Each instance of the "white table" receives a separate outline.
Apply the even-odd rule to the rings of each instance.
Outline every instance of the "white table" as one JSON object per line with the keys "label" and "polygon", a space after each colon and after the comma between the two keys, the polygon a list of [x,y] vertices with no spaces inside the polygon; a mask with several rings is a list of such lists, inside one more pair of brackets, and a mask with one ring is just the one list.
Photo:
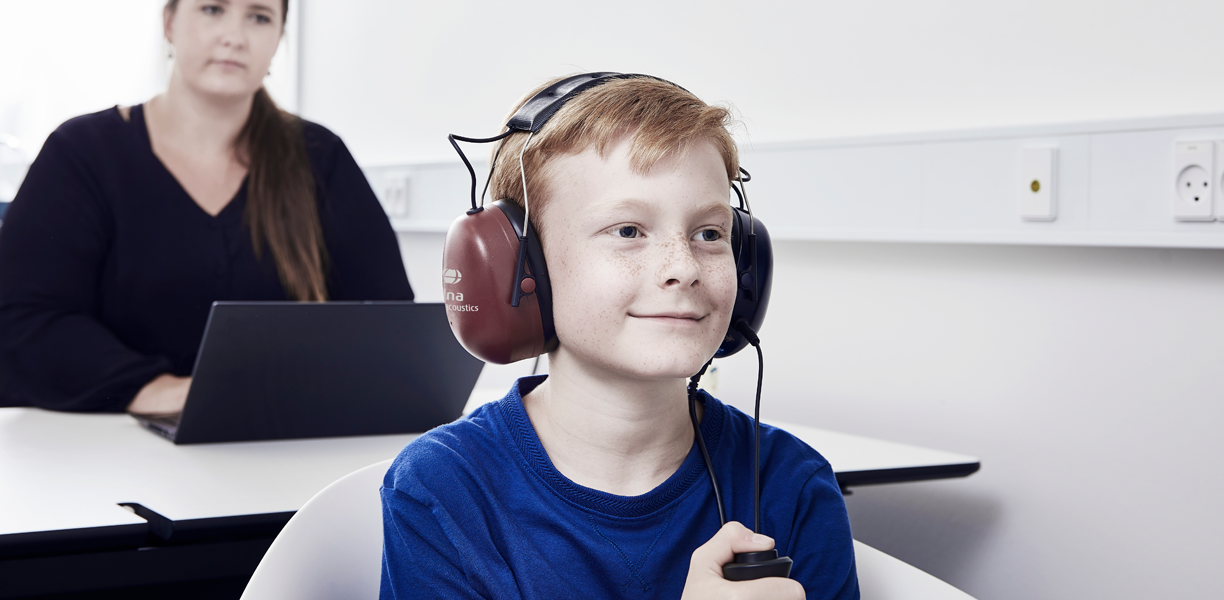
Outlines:
{"label": "white table", "polygon": [[175,523],[253,515],[292,513],[327,484],[360,467],[395,456],[416,434],[178,446],[144,429],[130,416],[119,414],[72,414],[24,408],[0,408],[0,535],[127,524],[144,521],[118,504],[136,503]]}
{"label": "white table", "polygon": [[980,459],[971,456],[800,425],[791,423],[762,419],[766,423],[782,428],[799,438],[822,454],[834,469],[839,483],[844,488],[861,485],[962,477],[972,474],[980,468]]}
{"label": "white table", "polygon": [[[228,574],[252,569],[277,531],[309,498],[332,481],[359,468],[395,456],[416,434],[177,446],[143,428],[128,415],[59,413],[27,408],[0,408],[0,598],[16,597],[14,580],[35,567],[60,570],[54,560],[79,559],[83,556],[105,556],[129,566],[99,568],[97,585],[131,585],[144,579],[111,579],[126,568],[134,572],[156,570],[140,562],[160,554],[135,551],[139,547],[161,549],[160,556],[197,552],[181,561],[194,563],[232,559]],[[821,452],[832,463],[842,486],[963,476],[978,470],[977,458],[775,421]],[[78,588],[46,587],[37,579],[17,583],[44,593],[89,589],[89,578],[77,568]],[[494,391],[476,390],[469,407],[501,395]],[[179,574],[186,578],[202,576],[199,567]],[[210,547],[206,558],[196,556]],[[132,511],[120,504],[138,505]]]}
{"label": "white table", "polygon": [[[168,583],[249,577],[276,533],[300,506],[326,485],[355,469],[395,456],[416,434],[178,446],[148,431],[128,415],[60,413],[26,408],[0,408],[0,598]],[[134,513],[120,504],[139,504]]]}

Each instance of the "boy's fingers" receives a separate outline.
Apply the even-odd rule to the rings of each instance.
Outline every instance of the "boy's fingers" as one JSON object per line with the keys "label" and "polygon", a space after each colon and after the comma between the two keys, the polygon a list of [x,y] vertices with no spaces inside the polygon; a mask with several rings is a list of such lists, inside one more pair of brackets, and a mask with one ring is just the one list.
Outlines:
{"label": "boy's fingers", "polygon": [[693,552],[688,576],[685,584],[684,599],[730,598],[748,600],[766,599],[799,600],[806,596],[799,582],[785,578],[772,577],[748,581],[726,581],[722,574],[722,565],[732,562],[736,553],[768,550],[774,548],[774,540],[766,536],[754,533],[738,522],[728,522],[708,541]]}
{"label": "boy's fingers", "polygon": [[728,582],[729,584],[737,587],[736,597],[743,598],[766,598],[780,600],[803,600],[806,596],[804,589],[800,583],[792,579],[777,577],[767,577],[755,580],[736,582]]}
{"label": "boy's fingers", "polygon": [[706,543],[694,551],[692,558],[692,562],[707,568],[716,568],[720,573],[722,565],[732,561],[736,553],[770,550],[774,547],[773,539],[761,534],[755,534],[740,523],[732,521],[727,523]]}

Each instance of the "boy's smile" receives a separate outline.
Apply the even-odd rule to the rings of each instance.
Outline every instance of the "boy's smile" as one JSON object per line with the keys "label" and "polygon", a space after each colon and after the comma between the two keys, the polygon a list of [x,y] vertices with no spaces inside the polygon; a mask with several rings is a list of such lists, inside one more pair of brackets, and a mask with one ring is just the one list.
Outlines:
{"label": "boy's smile", "polygon": [[731,209],[728,202],[729,184],[723,159],[713,145],[704,141],[694,142],[683,158],[666,157],[644,174],[633,170],[630,157],[630,136],[624,136],[601,157],[593,147],[578,154],[558,156],[547,165],[549,199],[537,218],[553,285],[554,319],[560,344],[554,362],[576,361],[585,369],[616,376],[643,379],[683,378],[694,374],[716,350],[726,331],[735,297],[735,267],[730,243]]}

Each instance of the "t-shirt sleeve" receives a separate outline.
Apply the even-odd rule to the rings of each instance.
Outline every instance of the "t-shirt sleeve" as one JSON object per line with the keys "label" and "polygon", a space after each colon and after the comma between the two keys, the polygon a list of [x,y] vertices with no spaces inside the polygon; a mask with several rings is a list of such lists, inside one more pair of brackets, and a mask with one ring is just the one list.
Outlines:
{"label": "t-shirt sleeve", "polygon": [[329,167],[323,175],[322,188],[321,216],[330,263],[329,276],[329,297],[334,300],[412,300],[414,295],[408,281],[396,235],[386,214],[361,170],[347,148],[339,138],[334,138]]}
{"label": "t-shirt sleeve", "polygon": [[791,535],[790,555],[793,561],[792,578],[803,583],[808,600],[857,600],[860,596],[856,570],[852,535],[843,497],[832,470],[827,464],[814,473],[805,484],[797,508]]}
{"label": "t-shirt sleeve", "polygon": [[380,600],[427,599],[476,599],[485,598],[472,588],[463,569],[460,555],[448,538],[430,509],[419,501],[400,491],[383,487],[381,491],[383,504],[384,539],[382,577],[380,591]]}
{"label": "t-shirt sleeve", "polygon": [[111,217],[97,182],[84,157],[78,156],[68,135],[59,130],[49,137],[25,178],[0,230],[0,400],[7,404],[39,406],[56,410],[121,412],[145,383],[171,368],[168,359],[144,355],[129,348],[97,318],[98,289],[110,237]]}

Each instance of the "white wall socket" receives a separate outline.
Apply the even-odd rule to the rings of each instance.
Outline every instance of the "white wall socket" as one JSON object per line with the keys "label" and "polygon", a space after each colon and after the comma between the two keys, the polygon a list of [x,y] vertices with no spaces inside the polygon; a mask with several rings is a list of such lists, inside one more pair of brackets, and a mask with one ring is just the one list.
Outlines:
{"label": "white wall socket", "polygon": [[409,216],[409,185],[410,179],[405,173],[389,173],[383,180],[381,202],[386,213],[392,218]]}
{"label": "white wall socket", "polygon": [[[1221,141],[1216,144],[1216,150],[1215,179],[1212,184],[1217,190],[1221,189],[1221,177],[1224,176],[1224,141]],[[1219,202],[1215,202],[1215,213],[1217,221],[1224,221],[1224,192],[1216,193],[1220,198]]]}
{"label": "white wall socket", "polygon": [[1054,221],[1057,215],[1057,148],[1024,148],[1021,152],[1021,174],[1019,194],[1019,212],[1022,219],[1028,221]]}
{"label": "white wall socket", "polygon": [[1178,142],[1175,147],[1173,177],[1174,187],[1172,197],[1173,217],[1179,221],[1215,221],[1214,209],[1215,183],[1215,143],[1210,141]]}

